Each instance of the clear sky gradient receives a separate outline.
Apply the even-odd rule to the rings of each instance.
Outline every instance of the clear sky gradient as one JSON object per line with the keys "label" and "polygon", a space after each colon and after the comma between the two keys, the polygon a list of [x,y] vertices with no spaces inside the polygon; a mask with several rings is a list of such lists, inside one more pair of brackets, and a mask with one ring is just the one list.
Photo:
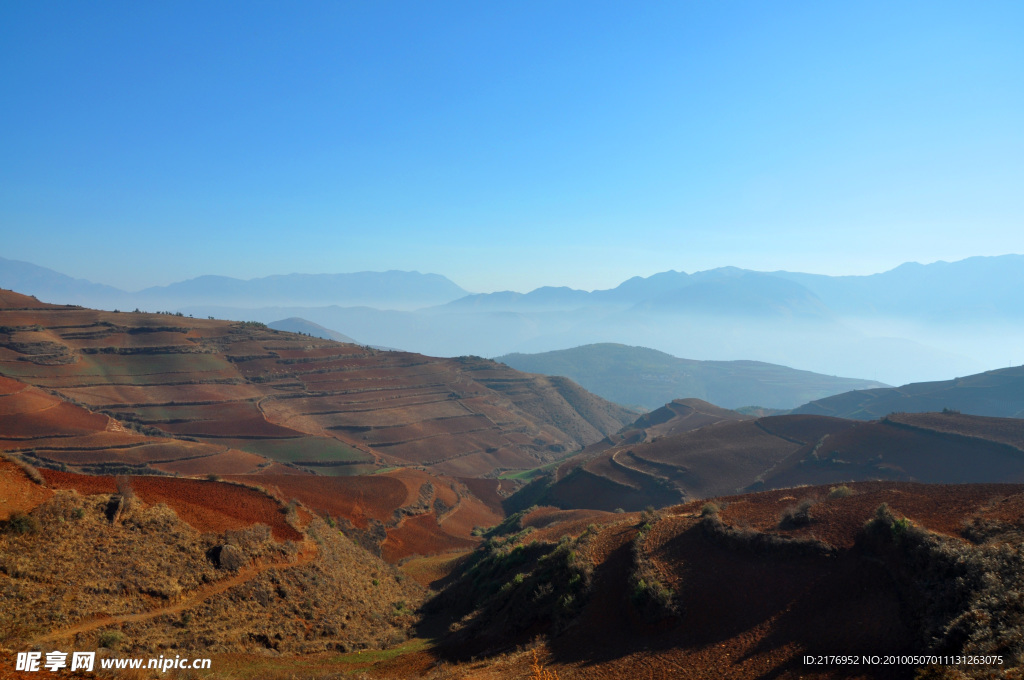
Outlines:
{"label": "clear sky gradient", "polygon": [[444,274],[467,289],[480,292],[561,284],[587,289],[612,287],[629,276],[730,265],[836,274],[877,272],[902,263],[1024,252],[1024,10],[1022,2],[652,2],[638,8],[624,2],[70,2],[3,0],[0,10],[0,254],[98,282],[133,289],[211,273],[247,278],[278,273],[405,269]]}

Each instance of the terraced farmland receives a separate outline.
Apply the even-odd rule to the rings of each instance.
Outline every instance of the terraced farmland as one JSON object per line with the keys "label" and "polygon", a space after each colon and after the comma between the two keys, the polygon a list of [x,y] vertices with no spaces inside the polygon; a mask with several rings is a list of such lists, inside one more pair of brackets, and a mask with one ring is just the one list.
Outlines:
{"label": "terraced farmland", "polygon": [[[205,457],[218,474],[236,463],[251,471],[261,463],[238,452],[246,452],[288,465],[333,475],[366,473],[375,466],[418,464],[446,473],[475,478],[498,469],[531,469],[601,439],[630,421],[635,414],[588,394],[569,380],[526,375],[480,358],[438,359],[407,353],[382,351],[271,330],[259,324],[234,323],[155,314],[107,312],[45,304],[6,290],[0,298],[0,375],[43,389],[64,403],[54,414],[66,430],[76,418],[94,419],[81,427],[97,431],[106,416],[140,433],[175,440],[183,453],[175,457],[141,449],[124,460],[133,465],[150,464],[165,471],[201,474],[204,465],[175,462]],[[74,456],[65,452],[50,459],[59,464],[96,464],[114,454]],[[19,410],[16,423],[0,431],[9,436],[29,436],[32,425]],[[0,400],[0,422],[7,409]],[[36,434],[50,432],[45,424]]]}

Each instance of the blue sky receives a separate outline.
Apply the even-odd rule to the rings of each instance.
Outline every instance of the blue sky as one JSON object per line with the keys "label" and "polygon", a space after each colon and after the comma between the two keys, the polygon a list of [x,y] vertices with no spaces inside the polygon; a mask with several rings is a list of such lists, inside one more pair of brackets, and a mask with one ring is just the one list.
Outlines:
{"label": "blue sky", "polygon": [[81,3],[1,0],[0,13],[0,256],[34,262],[74,276],[131,289],[212,273],[248,278],[276,273],[407,269],[443,273],[470,291],[528,290],[543,284],[605,289],[633,275],[731,265],[837,274],[877,272],[907,262],[1024,252],[1024,4],[1017,2],[679,2],[671,3],[529,2]]}

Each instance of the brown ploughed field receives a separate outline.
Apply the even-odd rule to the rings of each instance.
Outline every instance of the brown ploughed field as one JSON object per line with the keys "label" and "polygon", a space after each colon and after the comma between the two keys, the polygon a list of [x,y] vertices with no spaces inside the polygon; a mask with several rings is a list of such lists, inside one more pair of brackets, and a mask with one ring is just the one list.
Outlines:
{"label": "brown ploughed field", "polygon": [[[198,531],[222,532],[227,530],[240,529],[255,524],[267,525],[277,540],[301,540],[301,535],[285,521],[285,515],[279,503],[259,491],[238,485],[220,482],[169,477],[139,476],[128,478],[131,490],[147,504],[163,503],[173,509],[180,518]],[[83,494],[113,494],[119,491],[117,479],[107,476],[89,476],[44,469],[42,473],[48,485],[55,489],[71,489]]]}

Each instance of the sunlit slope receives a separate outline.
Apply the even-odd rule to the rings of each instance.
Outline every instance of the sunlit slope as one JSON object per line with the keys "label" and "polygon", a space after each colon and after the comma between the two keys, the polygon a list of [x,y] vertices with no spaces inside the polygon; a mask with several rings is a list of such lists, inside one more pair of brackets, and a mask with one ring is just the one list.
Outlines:
{"label": "sunlit slope", "polygon": [[35,464],[98,474],[111,473],[143,474],[151,473],[214,474],[232,473],[241,474],[256,472],[271,466],[272,460],[220,444],[192,441],[160,435],[159,431],[154,435],[127,428],[118,420],[71,403],[41,389],[10,378],[0,377],[0,450],[20,457]]}
{"label": "sunlit slope", "polygon": [[245,486],[211,481],[149,476],[117,481],[112,478],[43,470],[46,488],[0,458],[0,493],[20,499],[12,519],[0,513],[0,642],[5,648],[109,649],[149,653],[196,650],[204,653],[243,652],[254,654],[303,653],[384,647],[405,636],[415,621],[412,611],[424,592],[377,557],[303,510]]}
{"label": "sunlit slope", "polygon": [[409,353],[382,351],[270,330],[260,324],[233,323],[169,315],[99,311],[40,303],[32,298],[5,291],[0,296],[0,374],[43,389],[142,430],[248,452],[332,474],[353,474],[381,465],[414,463],[465,476],[477,476],[499,469],[528,469],[598,440],[632,420],[635,414],[595,397],[568,380],[527,375],[480,358],[437,359]]}

